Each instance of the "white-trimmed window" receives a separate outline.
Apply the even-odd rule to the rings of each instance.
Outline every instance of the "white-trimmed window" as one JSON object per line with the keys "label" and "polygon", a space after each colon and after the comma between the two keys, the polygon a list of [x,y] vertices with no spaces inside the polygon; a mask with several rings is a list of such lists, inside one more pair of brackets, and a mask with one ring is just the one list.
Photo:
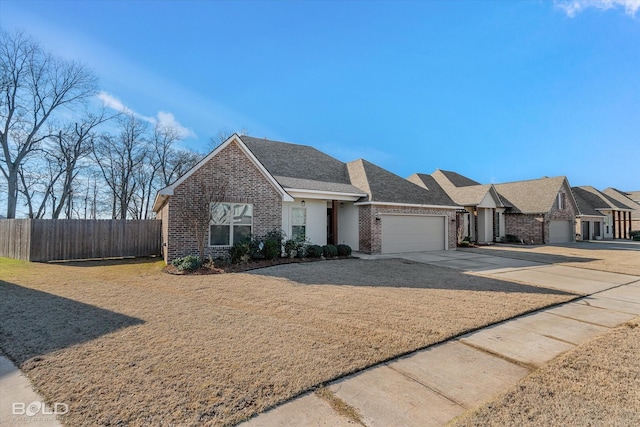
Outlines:
{"label": "white-trimmed window", "polygon": [[250,238],[252,234],[253,214],[253,206],[249,204],[229,203],[215,202],[210,204],[209,246],[230,246],[237,242],[245,240]]}
{"label": "white-trimmed window", "polygon": [[565,208],[566,201],[565,200],[565,194],[563,193],[558,193],[557,197],[557,201],[558,209],[560,210],[564,210]]}
{"label": "white-trimmed window", "polygon": [[304,241],[306,238],[306,208],[302,208],[293,207],[291,210],[291,219],[292,239],[295,240]]}

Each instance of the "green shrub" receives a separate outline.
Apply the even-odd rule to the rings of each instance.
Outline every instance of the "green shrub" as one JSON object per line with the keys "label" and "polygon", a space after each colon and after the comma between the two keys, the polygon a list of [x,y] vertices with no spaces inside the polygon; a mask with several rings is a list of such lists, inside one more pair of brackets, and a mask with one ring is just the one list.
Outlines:
{"label": "green shrub", "polygon": [[332,245],[324,245],[322,248],[322,253],[325,258],[332,258],[337,256],[337,250],[336,246]]}
{"label": "green shrub", "polygon": [[635,240],[635,237],[640,236],[640,230],[633,230],[629,232],[630,238]]}
{"label": "green shrub", "polygon": [[633,236],[633,240],[636,241],[640,241],[640,234],[635,234],[637,235]]}
{"label": "green shrub", "polygon": [[231,259],[231,263],[235,264],[247,262],[250,256],[250,243],[246,241],[237,242],[230,248],[229,253]]}
{"label": "green shrub", "polygon": [[281,240],[269,239],[264,242],[263,252],[266,259],[272,260],[280,257],[281,253]]}
{"label": "green shrub", "polygon": [[506,242],[513,243],[520,243],[520,239],[516,236],[511,234],[507,234],[505,237]]}
{"label": "green shrub", "polygon": [[192,271],[196,270],[202,266],[202,263],[198,256],[192,255],[188,255],[181,258],[174,259],[171,264],[180,271]]}
{"label": "green shrub", "polygon": [[291,258],[297,257],[298,258],[302,258],[305,254],[305,242],[302,240],[296,240],[290,239],[285,241],[284,246],[284,252],[286,257]]}
{"label": "green shrub", "polygon": [[218,257],[213,260],[213,264],[217,267],[227,267],[231,264],[231,260],[228,256],[224,257],[220,256],[221,257]]}
{"label": "green shrub", "polygon": [[308,245],[306,249],[306,255],[311,258],[319,258],[322,256],[323,250],[322,252],[322,247],[318,245]]}
{"label": "green shrub", "polygon": [[340,256],[346,257],[351,256],[352,252],[352,248],[348,245],[344,244],[340,244],[336,246],[337,250],[337,255]]}

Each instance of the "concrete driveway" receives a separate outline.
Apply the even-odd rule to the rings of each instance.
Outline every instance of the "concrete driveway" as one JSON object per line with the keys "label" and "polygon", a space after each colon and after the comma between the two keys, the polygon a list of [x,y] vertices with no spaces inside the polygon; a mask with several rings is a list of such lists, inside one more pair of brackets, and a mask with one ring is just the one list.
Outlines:
{"label": "concrete driveway", "polygon": [[566,291],[582,295],[587,295],[639,280],[636,276],[592,270],[533,261],[485,254],[463,250],[454,251],[438,251],[374,255],[358,254],[361,258],[368,259],[398,258],[465,271],[470,274],[508,281],[539,286]]}

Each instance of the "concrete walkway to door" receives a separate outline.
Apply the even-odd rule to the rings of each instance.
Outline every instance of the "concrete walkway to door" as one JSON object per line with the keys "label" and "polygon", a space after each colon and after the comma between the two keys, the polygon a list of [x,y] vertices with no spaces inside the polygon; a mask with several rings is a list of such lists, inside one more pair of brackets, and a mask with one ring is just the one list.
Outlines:
{"label": "concrete walkway to door", "polygon": [[[516,318],[488,327],[371,368],[331,383],[327,387],[339,401],[357,410],[365,426],[440,426],[513,386],[530,372],[572,348],[640,315],[640,276],[611,273],[461,251],[441,251],[436,252],[367,256],[361,258],[400,258],[462,270],[474,274],[554,288],[586,295],[577,300]],[[333,410],[329,403],[315,394],[309,393],[249,420],[243,426],[345,426],[359,424]]]}

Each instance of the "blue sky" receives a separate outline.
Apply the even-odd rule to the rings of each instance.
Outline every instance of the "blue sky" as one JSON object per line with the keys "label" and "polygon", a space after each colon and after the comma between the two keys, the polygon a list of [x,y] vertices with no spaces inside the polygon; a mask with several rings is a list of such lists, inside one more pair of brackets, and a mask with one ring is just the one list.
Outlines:
{"label": "blue sky", "polygon": [[432,173],[436,168],[455,171],[486,184],[566,174],[572,185],[592,185],[601,189],[611,186],[624,190],[640,190],[640,0],[581,1],[334,1],[58,1],[0,0],[0,25],[5,31],[20,27],[57,54],[85,61],[99,76],[103,102],[182,126],[188,135],[183,145],[205,152],[208,139],[222,130],[244,130],[250,135],[314,146],[346,162],[362,157],[405,177],[415,172]]}

